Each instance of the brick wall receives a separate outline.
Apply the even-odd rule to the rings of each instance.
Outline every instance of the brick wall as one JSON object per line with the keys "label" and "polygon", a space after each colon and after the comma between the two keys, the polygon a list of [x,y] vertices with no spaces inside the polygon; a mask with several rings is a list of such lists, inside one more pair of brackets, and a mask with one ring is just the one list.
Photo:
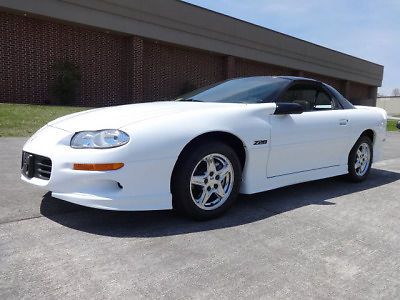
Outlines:
{"label": "brick wall", "polygon": [[196,87],[202,87],[225,79],[225,61],[223,56],[201,51],[173,46],[146,40],[144,44],[144,62],[143,66],[144,82],[144,100],[149,101],[163,99],[170,99],[179,95],[187,84]]}
{"label": "brick wall", "polygon": [[349,100],[350,100],[355,104],[361,104],[364,100],[369,99],[373,97],[376,99],[376,93],[375,96],[370,95],[370,87],[366,85],[358,83],[352,82],[351,81],[348,96]]}
{"label": "brick wall", "polygon": [[261,63],[256,62],[243,59],[235,58],[235,74],[237,77],[244,76],[250,76],[271,75],[293,75],[293,70],[282,67]]}
{"label": "brick wall", "polygon": [[336,89],[341,93],[349,100],[354,104],[370,105],[374,106],[376,102],[376,93],[375,88],[364,84],[353,82],[345,82],[347,81],[316,74],[306,72],[302,72],[304,77],[312,78],[326,83],[330,85]]}
{"label": "brick wall", "polygon": [[325,82],[348,94],[348,98],[358,103],[365,98],[371,97],[373,90],[365,85],[354,83],[347,84],[342,80],[238,58],[163,43],[134,36],[124,36],[84,27],[75,26],[8,13],[0,12],[0,102],[45,104],[51,102],[53,97],[50,92],[50,88],[54,81],[56,75],[52,67],[54,63],[61,61],[70,61],[80,68],[82,78],[78,95],[72,104],[83,106],[103,106],[137,102],[171,99],[179,95],[185,87],[200,87],[232,77],[261,75],[298,75],[314,78]]}
{"label": "brick wall", "polygon": [[338,79],[325,76],[317,74],[307,72],[303,72],[303,76],[309,78],[311,78],[316,80],[321,81],[333,87],[343,94],[345,93],[345,81],[343,80]]}
{"label": "brick wall", "polygon": [[70,61],[80,67],[82,78],[79,96],[74,102],[75,105],[90,106],[99,106],[119,103],[124,93],[122,83],[123,66],[126,49],[126,38],[98,31],[41,20],[0,12],[0,102],[10,102],[44,104],[49,102],[51,98],[50,89],[50,84],[54,81],[55,73],[52,66],[55,62],[66,60]]}

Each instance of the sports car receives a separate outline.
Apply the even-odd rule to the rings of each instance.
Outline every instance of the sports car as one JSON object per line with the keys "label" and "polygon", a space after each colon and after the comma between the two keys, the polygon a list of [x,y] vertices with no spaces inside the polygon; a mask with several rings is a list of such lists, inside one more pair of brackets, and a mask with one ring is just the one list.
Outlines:
{"label": "sports car", "polygon": [[258,76],[231,79],[185,94],[172,101],[166,101],[126,105],[95,109],[64,116],[49,123],[36,132],[23,147],[21,170],[21,180],[51,191],[54,197],[88,207],[111,210],[150,210],[175,209],[190,217],[197,219],[210,219],[223,213],[232,206],[239,193],[251,194],[308,181],[346,174],[350,180],[359,182],[367,178],[373,162],[379,160],[386,132],[387,115],[384,110],[373,107],[354,106],[332,87],[319,81],[305,78],[285,76]]}

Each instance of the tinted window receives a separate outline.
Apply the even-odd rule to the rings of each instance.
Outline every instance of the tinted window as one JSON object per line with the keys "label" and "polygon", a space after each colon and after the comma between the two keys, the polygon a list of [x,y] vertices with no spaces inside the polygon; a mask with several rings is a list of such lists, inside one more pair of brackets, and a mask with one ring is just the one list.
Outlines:
{"label": "tinted window", "polygon": [[328,94],[323,91],[319,91],[317,95],[315,104],[314,109],[315,110],[330,110],[335,109],[337,108],[335,102]]}
{"label": "tinted window", "polygon": [[315,88],[308,86],[294,86],[286,91],[280,98],[279,102],[284,102],[297,103],[301,105],[303,107],[304,111],[311,111],[314,106],[315,100],[317,95],[317,91]]}
{"label": "tinted window", "polygon": [[281,95],[279,102],[286,102],[297,103],[301,105],[305,111],[313,111],[330,110],[337,109],[341,108],[335,99],[326,91],[321,87],[317,85],[313,84],[296,84],[290,88]]}
{"label": "tinted window", "polygon": [[276,77],[260,77],[241,78],[229,80],[200,89],[193,92],[188,93],[177,98],[176,101],[188,101],[211,102],[234,103],[258,103],[272,101],[290,82],[290,80]]}
{"label": "tinted window", "polygon": [[334,95],[334,96],[340,103],[341,106],[345,109],[354,109],[355,107],[335,89],[332,87],[326,84],[323,85]]}

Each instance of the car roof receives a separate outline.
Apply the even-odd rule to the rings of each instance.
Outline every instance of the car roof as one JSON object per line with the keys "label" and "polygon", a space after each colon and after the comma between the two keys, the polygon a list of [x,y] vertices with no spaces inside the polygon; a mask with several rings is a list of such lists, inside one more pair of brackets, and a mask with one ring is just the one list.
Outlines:
{"label": "car roof", "polygon": [[305,81],[320,82],[317,80],[313,79],[304,77],[292,76],[275,76],[277,77],[290,80],[295,81]]}
{"label": "car roof", "polygon": [[275,75],[268,76],[263,75],[259,76],[249,76],[233,78],[231,79],[249,78],[270,78],[280,78],[292,81],[303,81],[318,82],[316,83],[320,82],[320,81],[313,79],[304,77],[292,76],[281,75],[273,76]]}

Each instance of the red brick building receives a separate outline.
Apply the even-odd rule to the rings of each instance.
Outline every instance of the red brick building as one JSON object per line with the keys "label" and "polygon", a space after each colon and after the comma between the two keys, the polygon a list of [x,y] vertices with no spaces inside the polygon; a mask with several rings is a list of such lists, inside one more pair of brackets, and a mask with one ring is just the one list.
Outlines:
{"label": "red brick building", "polygon": [[72,104],[84,106],[102,106],[138,102],[170,99],[178,95],[186,85],[199,87],[233,77],[256,75],[297,75],[319,79],[334,86],[356,104],[375,105],[377,88],[381,85],[383,72],[382,66],[235,19],[179,1],[171,0],[126,1],[120,0],[107,1],[95,0],[87,1],[67,0],[0,0],[0,102],[32,103],[41,104],[49,103],[52,99],[50,88],[55,79],[54,62],[69,61],[79,67],[81,74],[79,93]]}

